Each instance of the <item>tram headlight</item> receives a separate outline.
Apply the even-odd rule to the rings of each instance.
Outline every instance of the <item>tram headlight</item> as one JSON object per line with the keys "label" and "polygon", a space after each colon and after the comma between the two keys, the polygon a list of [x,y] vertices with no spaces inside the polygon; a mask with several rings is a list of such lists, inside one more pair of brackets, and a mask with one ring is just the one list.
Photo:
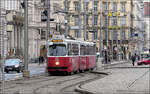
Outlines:
{"label": "tram headlight", "polygon": [[54,64],[58,65],[61,63],[57,62]]}

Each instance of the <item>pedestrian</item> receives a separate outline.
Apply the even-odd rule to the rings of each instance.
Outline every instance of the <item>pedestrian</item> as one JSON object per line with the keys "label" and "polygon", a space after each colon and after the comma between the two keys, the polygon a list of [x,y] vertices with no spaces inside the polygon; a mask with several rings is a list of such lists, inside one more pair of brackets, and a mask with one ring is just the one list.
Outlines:
{"label": "pedestrian", "polygon": [[104,55],[105,60],[105,64],[107,64],[108,63],[107,58],[108,60],[107,51],[105,51],[105,57]]}
{"label": "pedestrian", "polygon": [[44,58],[45,57],[41,56],[41,61],[43,65],[44,62]]}
{"label": "pedestrian", "polygon": [[43,57],[39,56],[39,66],[42,61],[42,58]]}
{"label": "pedestrian", "polygon": [[133,67],[134,65],[134,61],[135,63],[136,56],[133,55],[131,58],[132,62]]}
{"label": "pedestrian", "polygon": [[140,56],[138,54],[138,62],[140,60]]}

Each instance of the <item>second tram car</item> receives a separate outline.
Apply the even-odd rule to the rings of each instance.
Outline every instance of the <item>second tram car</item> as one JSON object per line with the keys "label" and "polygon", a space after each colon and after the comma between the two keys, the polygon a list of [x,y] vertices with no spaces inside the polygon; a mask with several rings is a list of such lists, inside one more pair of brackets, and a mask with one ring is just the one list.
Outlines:
{"label": "second tram car", "polygon": [[62,35],[53,35],[52,39],[47,43],[47,69],[49,74],[51,74],[55,72],[66,72],[67,74],[71,74],[75,72],[84,72],[86,70],[91,70],[95,68],[96,66],[96,44],[92,42],[88,42],[75,40],[67,39]]}

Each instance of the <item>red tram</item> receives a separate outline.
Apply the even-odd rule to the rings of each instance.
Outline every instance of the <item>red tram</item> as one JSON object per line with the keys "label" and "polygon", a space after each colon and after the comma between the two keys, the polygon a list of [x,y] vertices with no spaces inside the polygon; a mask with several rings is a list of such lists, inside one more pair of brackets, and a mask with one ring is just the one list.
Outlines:
{"label": "red tram", "polygon": [[92,42],[89,42],[74,40],[64,38],[64,36],[60,35],[53,35],[53,37],[47,44],[47,69],[49,74],[51,74],[55,72],[65,72],[69,74],[71,74],[75,72],[84,72],[86,70],[91,70],[95,68],[96,66],[96,44]]}

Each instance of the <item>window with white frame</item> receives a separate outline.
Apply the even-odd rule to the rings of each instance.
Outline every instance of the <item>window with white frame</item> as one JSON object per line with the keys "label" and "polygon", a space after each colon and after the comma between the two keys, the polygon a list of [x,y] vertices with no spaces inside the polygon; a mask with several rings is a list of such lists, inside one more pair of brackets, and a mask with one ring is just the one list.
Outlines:
{"label": "window with white frame", "polygon": [[112,19],[112,23],[113,27],[115,25],[117,25],[117,17],[113,17]]}
{"label": "window with white frame", "polygon": [[126,5],[125,7],[126,3],[124,2],[122,2],[121,5],[121,12],[125,12],[126,10]]}
{"label": "window with white frame", "polygon": [[87,12],[88,10],[88,8],[89,2],[85,2],[86,6],[85,4],[86,10]]}
{"label": "window with white frame", "polygon": [[122,40],[126,39],[125,32],[125,30],[121,30],[121,38]]}
{"label": "window with white frame", "polygon": [[94,25],[97,25],[98,21],[98,16],[94,16]]}
{"label": "window with white frame", "polygon": [[75,32],[75,37],[78,38],[79,38],[79,32],[80,31],[76,30],[75,30],[74,34]]}
{"label": "window with white frame", "polygon": [[94,11],[97,11],[98,9],[98,1],[94,1]]}
{"label": "window with white frame", "polygon": [[117,40],[118,33],[117,30],[113,30],[113,40]]}
{"label": "window with white frame", "polygon": [[117,12],[117,3],[115,1],[113,4],[113,12]]}
{"label": "window with white frame", "polygon": [[121,26],[125,26],[126,24],[126,18],[125,17],[121,17],[120,19],[121,23],[120,21]]}
{"label": "window with white frame", "polygon": [[79,9],[79,2],[74,2],[74,7],[75,11],[78,11]]}
{"label": "window with white frame", "polygon": [[79,21],[79,17],[78,16],[74,16],[74,24],[77,25],[78,25]]}

